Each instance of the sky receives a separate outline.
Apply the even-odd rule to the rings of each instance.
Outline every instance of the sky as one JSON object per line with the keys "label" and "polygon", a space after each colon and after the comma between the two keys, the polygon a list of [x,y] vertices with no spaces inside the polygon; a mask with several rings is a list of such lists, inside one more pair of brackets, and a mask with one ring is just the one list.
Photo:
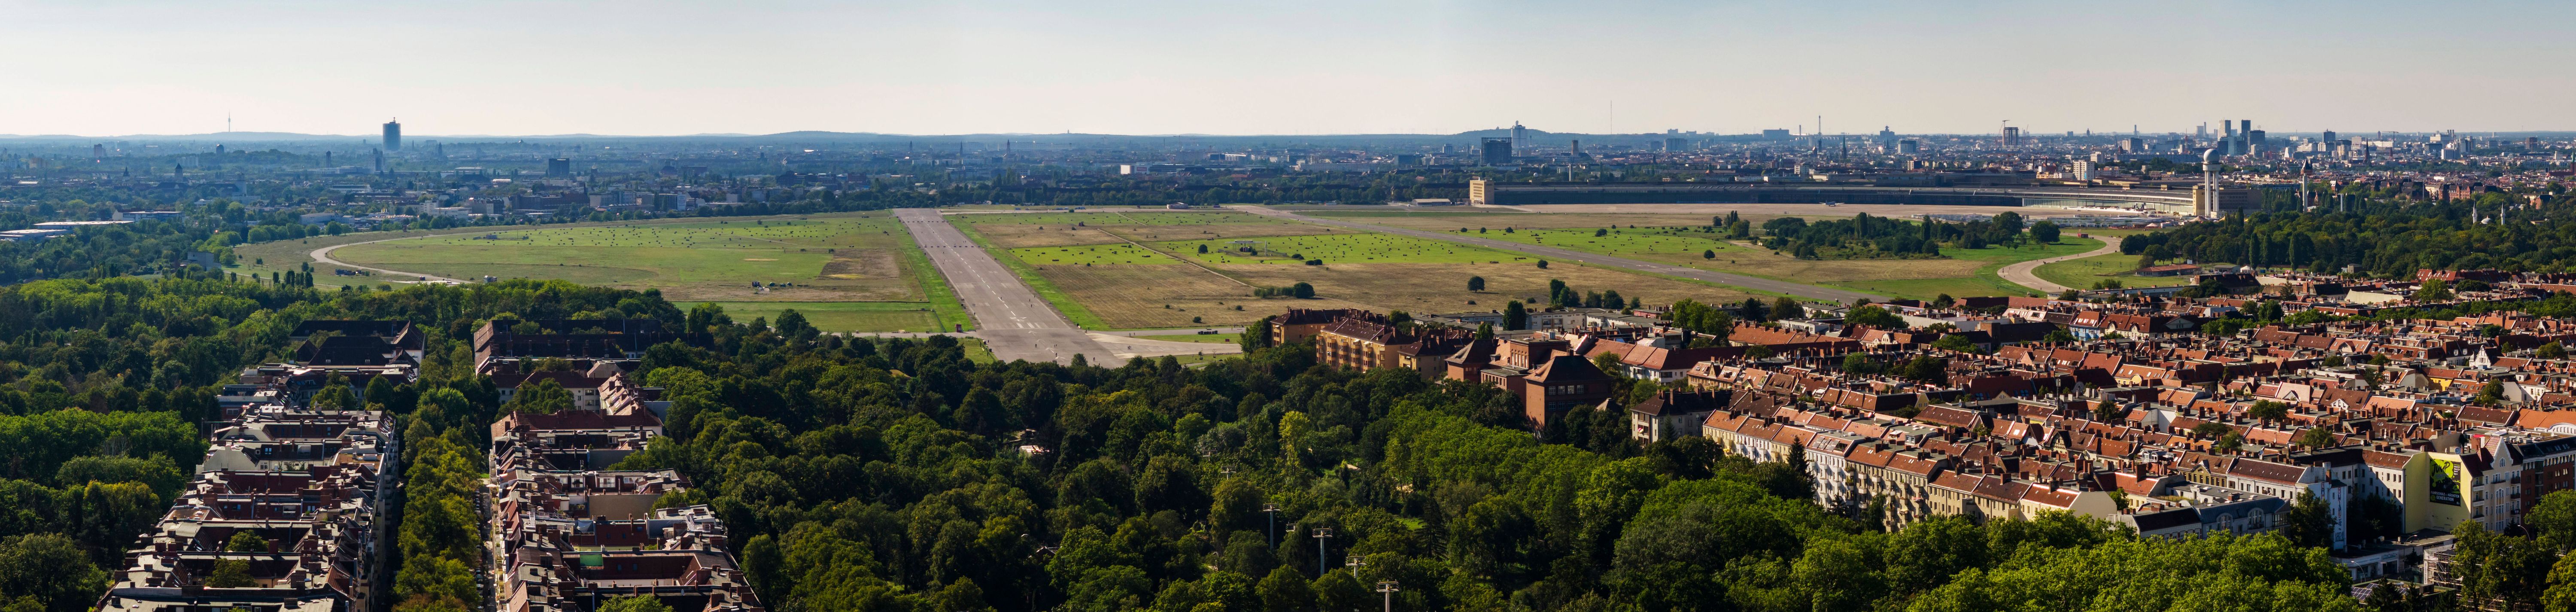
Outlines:
{"label": "sky", "polygon": [[686,134],[816,130],[913,134],[995,133],[1234,134],[1448,133],[1512,125],[1572,133],[1811,129],[1822,114],[1825,133],[1993,133],[2006,121],[2032,131],[2185,131],[2225,119],[2250,119],[2271,132],[2576,130],[2576,2],[1718,2],[1306,1],[1293,3],[1066,1],[1044,2],[269,1],[0,0],[0,134],[194,134],[233,130],[363,135],[398,117],[409,135]]}

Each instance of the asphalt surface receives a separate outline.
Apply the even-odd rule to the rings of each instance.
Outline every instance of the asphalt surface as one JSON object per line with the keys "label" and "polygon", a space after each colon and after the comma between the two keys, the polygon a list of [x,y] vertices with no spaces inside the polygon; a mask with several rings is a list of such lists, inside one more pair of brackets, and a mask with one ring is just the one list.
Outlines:
{"label": "asphalt surface", "polygon": [[2105,236],[2098,239],[2105,241],[2104,246],[2095,250],[2079,254],[2027,261],[2011,264],[1999,270],[1999,276],[2008,281],[2038,290],[2047,295],[2052,295],[2071,289],[2042,279],[2035,275],[2035,270],[2040,266],[2051,263],[2120,252],[2121,238],[2114,236]]}
{"label": "asphalt surface", "polygon": [[943,220],[936,209],[898,209],[896,215],[956,293],[979,328],[974,335],[984,340],[997,359],[1007,362],[1016,360],[1069,362],[1077,353],[1094,365],[1116,365],[1113,353],[1092,339],[1089,333],[1072,324],[1017,276],[959,230]]}
{"label": "asphalt surface", "polygon": [[1542,256],[1548,260],[1593,264],[1703,281],[1718,284],[1794,296],[1807,299],[1845,303],[1864,298],[1883,302],[1884,296],[1848,290],[1830,288],[1616,257],[1567,249],[1488,239],[1448,233],[1424,231],[1311,217],[1257,206],[1229,206],[1250,213],[1324,225],[1451,242]]}
{"label": "asphalt surface", "polygon": [[326,264],[345,268],[366,270],[396,277],[416,277],[417,280],[408,282],[440,281],[462,283],[466,281],[422,273],[401,271],[357,265],[333,259],[329,256],[330,252],[343,247],[418,238],[423,236],[405,236],[407,237],[368,241],[321,247],[310,252],[309,256],[315,263]]}

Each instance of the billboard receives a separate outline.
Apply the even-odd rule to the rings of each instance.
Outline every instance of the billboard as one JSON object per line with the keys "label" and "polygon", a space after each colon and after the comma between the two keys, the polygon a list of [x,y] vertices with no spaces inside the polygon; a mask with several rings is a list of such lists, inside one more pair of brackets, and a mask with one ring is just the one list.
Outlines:
{"label": "billboard", "polygon": [[2430,501],[2455,506],[2461,505],[2461,497],[2460,493],[2463,467],[2459,461],[2433,458],[2434,471],[2428,476],[2427,496]]}

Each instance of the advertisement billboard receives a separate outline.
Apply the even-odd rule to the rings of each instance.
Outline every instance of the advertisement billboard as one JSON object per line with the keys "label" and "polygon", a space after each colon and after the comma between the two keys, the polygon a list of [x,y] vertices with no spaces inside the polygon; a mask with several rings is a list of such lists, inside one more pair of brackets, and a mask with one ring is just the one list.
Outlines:
{"label": "advertisement billboard", "polygon": [[2434,470],[2429,476],[2427,491],[2428,499],[2433,502],[2456,506],[2461,505],[2461,481],[2465,476],[2460,472],[2463,468],[2461,462],[2437,458],[2432,458]]}

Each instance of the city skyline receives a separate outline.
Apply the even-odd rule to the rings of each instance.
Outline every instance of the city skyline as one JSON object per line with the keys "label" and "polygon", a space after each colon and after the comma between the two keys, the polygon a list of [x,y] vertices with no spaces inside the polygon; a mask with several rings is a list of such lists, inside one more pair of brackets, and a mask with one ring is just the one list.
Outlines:
{"label": "city skyline", "polygon": [[[239,131],[361,136],[388,117],[406,117],[415,134],[631,135],[764,134],[804,130],[893,134],[1066,133],[1154,135],[1445,134],[1523,124],[1553,132],[1641,134],[1675,129],[1737,134],[1783,128],[1834,133],[1995,133],[2006,118],[2035,135],[2081,132],[2185,132],[2222,118],[2252,117],[2273,133],[2576,130],[2557,110],[2576,83],[2548,69],[2576,59],[2576,44],[2550,33],[2576,6],[2497,2],[2432,13],[2412,5],[2190,3],[2156,10],[2015,3],[1967,5],[1683,6],[1658,2],[1567,8],[1446,2],[1389,7],[1331,3],[1284,9],[1128,3],[1077,8],[989,3],[965,6],[769,3],[741,7],[463,4],[330,7],[223,5],[163,7],[140,15],[126,7],[24,2],[0,31],[0,53],[51,59],[23,67],[22,95],[0,100],[0,135],[157,135]],[[2106,33],[2106,23],[2151,25]]]}

